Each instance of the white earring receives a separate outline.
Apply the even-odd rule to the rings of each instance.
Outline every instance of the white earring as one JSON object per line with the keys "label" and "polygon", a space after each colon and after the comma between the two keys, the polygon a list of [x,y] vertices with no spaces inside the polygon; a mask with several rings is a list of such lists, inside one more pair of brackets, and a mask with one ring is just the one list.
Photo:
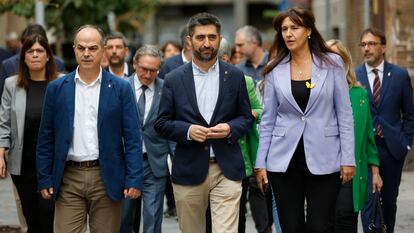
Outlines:
{"label": "white earring", "polygon": [[308,36],[308,39],[311,39],[310,33]]}

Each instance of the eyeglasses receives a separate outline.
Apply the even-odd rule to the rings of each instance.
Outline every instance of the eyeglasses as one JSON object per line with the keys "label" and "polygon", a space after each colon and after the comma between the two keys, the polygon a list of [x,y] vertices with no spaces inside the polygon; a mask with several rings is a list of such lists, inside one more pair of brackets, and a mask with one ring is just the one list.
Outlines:
{"label": "eyeglasses", "polygon": [[36,52],[36,54],[41,54],[45,53],[45,50],[43,49],[37,48],[39,49],[30,49],[26,51],[26,53],[32,55]]}
{"label": "eyeglasses", "polygon": [[153,74],[156,73],[158,73],[159,68],[155,69],[148,68],[138,65],[138,69],[142,72],[145,73],[149,72]]}
{"label": "eyeglasses", "polygon": [[365,48],[365,46],[372,47],[374,47],[380,44],[381,44],[381,43],[373,41],[369,41],[367,42],[363,42],[358,45],[362,48]]}

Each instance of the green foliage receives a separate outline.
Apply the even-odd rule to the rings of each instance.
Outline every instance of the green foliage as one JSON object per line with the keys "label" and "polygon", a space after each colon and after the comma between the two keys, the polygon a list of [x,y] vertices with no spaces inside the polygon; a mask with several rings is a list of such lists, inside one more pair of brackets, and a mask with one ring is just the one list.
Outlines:
{"label": "green foliage", "polygon": [[0,3],[0,14],[7,12],[11,12],[17,15],[24,16],[24,17],[29,18],[33,16],[34,14],[34,9],[35,5],[33,0],[1,0]]}

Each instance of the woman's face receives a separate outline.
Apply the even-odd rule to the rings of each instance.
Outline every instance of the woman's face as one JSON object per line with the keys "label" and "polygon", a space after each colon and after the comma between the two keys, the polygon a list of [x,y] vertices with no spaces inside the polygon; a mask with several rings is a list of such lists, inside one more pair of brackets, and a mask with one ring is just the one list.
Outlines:
{"label": "woman's face", "polygon": [[168,44],[165,49],[164,58],[166,59],[173,56],[180,54],[180,50],[178,48],[171,44]]}
{"label": "woman's face", "polygon": [[40,70],[45,69],[46,63],[48,62],[49,58],[46,51],[44,47],[43,47],[37,42],[33,44],[31,48],[26,51],[25,56],[25,62],[28,67],[30,71],[36,71]]}
{"label": "woman's face", "polygon": [[307,45],[308,47],[308,37],[311,33],[311,30],[302,26],[296,24],[288,17],[286,17],[283,21],[281,27],[281,28],[283,39],[288,49],[292,52],[300,50],[306,48]]}

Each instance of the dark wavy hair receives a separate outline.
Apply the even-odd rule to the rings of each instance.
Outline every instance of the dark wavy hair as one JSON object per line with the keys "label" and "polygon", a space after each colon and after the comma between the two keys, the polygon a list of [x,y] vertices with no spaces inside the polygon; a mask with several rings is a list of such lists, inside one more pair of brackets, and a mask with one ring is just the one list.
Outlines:
{"label": "dark wavy hair", "polygon": [[45,66],[46,70],[45,74],[47,83],[57,78],[57,74],[56,67],[54,60],[52,51],[48,43],[48,40],[43,36],[39,34],[35,34],[27,37],[24,41],[21,49],[19,65],[17,84],[17,86],[27,89],[28,83],[28,79],[30,79],[30,74],[29,69],[25,61],[25,57],[26,53],[36,42],[40,44],[45,50],[49,58]]}
{"label": "dark wavy hair", "polygon": [[315,18],[311,11],[301,8],[292,8],[288,10],[279,14],[274,18],[273,22],[273,26],[277,33],[276,34],[272,45],[270,51],[270,62],[264,67],[263,75],[265,75],[278,65],[282,60],[290,54],[290,52],[285,43],[283,39],[282,32],[282,23],[285,18],[289,17],[293,23],[306,28],[311,29],[311,34],[308,40],[309,47],[312,54],[319,58],[323,64],[337,65],[328,57],[327,53],[334,53],[326,44],[323,38],[316,28],[315,23]]}

